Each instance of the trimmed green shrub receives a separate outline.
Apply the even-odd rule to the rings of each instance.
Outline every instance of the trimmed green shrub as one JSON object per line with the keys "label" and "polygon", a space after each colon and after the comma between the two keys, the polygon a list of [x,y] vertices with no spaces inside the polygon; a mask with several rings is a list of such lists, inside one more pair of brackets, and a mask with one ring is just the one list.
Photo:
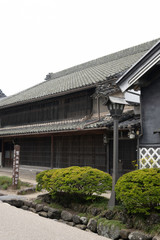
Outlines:
{"label": "trimmed green shrub", "polygon": [[156,211],[160,209],[160,169],[155,168],[151,168],[149,169],[144,169],[138,170],[125,174],[121,177],[119,179],[116,184],[115,189],[116,193],[116,197],[128,211],[130,213],[140,213],[148,215],[151,212]]}
{"label": "trimmed green shrub", "polygon": [[99,194],[101,194],[111,189],[112,179],[110,175],[109,174],[94,168],[88,167],[82,167],[75,166],[66,168],[59,169],[46,171],[41,173],[37,175],[37,180],[39,188],[43,188],[50,192],[50,194],[54,197],[56,193],[60,193],[77,194],[83,195],[88,198],[92,199],[94,193]]}
{"label": "trimmed green shrub", "polygon": [[[43,178],[46,174],[47,175],[48,172],[53,170],[46,170],[44,171],[43,171],[37,174],[36,176],[37,186],[36,187],[37,191],[41,191],[44,187],[43,188],[44,183]],[[50,178],[52,174],[53,173],[51,173]]]}

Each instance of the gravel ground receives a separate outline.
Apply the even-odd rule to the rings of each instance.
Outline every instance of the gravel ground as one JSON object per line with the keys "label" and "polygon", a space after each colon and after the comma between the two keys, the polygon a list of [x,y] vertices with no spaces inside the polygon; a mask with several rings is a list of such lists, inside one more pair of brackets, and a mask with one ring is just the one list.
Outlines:
{"label": "gravel ground", "polygon": [[16,208],[5,203],[0,202],[0,239],[3,240],[107,240],[107,238],[99,236],[96,234],[80,230],[75,227],[72,227],[59,222],[41,217],[38,215],[31,212]]}

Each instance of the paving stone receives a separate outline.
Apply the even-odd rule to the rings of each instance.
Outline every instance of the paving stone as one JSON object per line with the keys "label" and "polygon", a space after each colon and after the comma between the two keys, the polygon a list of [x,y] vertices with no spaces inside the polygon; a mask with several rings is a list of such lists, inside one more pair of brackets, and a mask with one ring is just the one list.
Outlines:
{"label": "paving stone", "polygon": [[73,222],[66,222],[67,225],[74,227],[75,225],[75,223]]}
{"label": "paving stone", "polygon": [[88,223],[87,226],[87,228],[91,230],[93,232],[97,232],[97,221],[95,219],[91,218]]}
{"label": "paving stone", "polygon": [[45,205],[44,204],[43,209],[46,213],[47,211],[48,213],[48,211],[50,207],[49,207]]}
{"label": "paving stone", "polygon": [[61,217],[61,211],[57,209],[51,208],[49,208],[48,213],[48,217],[52,219],[60,219]]}
{"label": "paving stone", "polygon": [[82,223],[82,224],[87,225],[88,223],[88,218],[86,217],[81,217],[80,219]]}
{"label": "paving stone", "polygon": [[73,215],[73,222],[76,224],[80,224],[81,223],[81,219],[80,216],[76,215]]}
{"label": "paving stone", "polygon": [[61,212],[61,218],[65,221],[72,221],[73,217],[73,215],[69,212],[64,210],[64,211]]}
{"label": "paving stone", "polygon": [[32,206],[32,202],[30,201],[24,201],[24,205],[30,207]]}
{"label": "paving stone", "polygon": [[41,216],[47,218],[48,218],[48,216],[47,212],[43,211],[42,211],[38,213],[40,217]]}
{"label": "paving stone", "polygon": [[129,234],[133,231],[129,229],[121,229],[120,232],[120,237],[123,239],[128,239]]}
{"label": "paving stone", "polygon": [[82,230],[86,230],[87,226],[82,224],[78,224],[74,226],[76,226],[76,227]]}
{"label": "paving stone", "polygon": [[43,204],[37,204],[35,210],[36,208],[36,212],[39,212],[43,210]]}
{"label": "paving stone", "polygon": [[130,233],[128,237],[129,239],[130,240],[150,240],[153,238],[151,236],[140,231],[134,231]]}
{"label": "paving stone", "polygon": [[34,213],[36,213],[36,210],[33,208],[29,208],[28,210]]}
{"label": "paving stone", "polygon": [[28,210],[29,208],[29,207],[25,205],[23,206],[22,207],[23,210]]}

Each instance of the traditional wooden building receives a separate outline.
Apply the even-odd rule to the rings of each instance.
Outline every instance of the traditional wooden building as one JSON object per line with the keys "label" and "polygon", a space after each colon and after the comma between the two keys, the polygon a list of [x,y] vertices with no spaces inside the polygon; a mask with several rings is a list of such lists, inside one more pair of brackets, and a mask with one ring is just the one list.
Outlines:
{"label": "traditional wooden building", "polygon": [[[0,100],[0,150],[2,153],[2,163],[4,167],[8,166],[12,166],[14,144],[19,144],[21,147],[20,165],[24,165],[41,166],[50,168],[59,168],[74,165],[95,167],[108,172],[112,173],[112,162],[113,122],[103,102],[106,94],[110,94],[118,96],[121,94],[119,90],[115,85],[116,80],[125,72],[151,48],[158,40],[154,40],[101,58],[55,73],[48,74],[45,81],[39,84],[12,96],[7,97]],[[139,116],[135,110],[137,106],[126,106],[124,112],[119,124],[120,149],[119,156],[119,168],[120,174],[132,170],[132,160],[137,159],[137,139],[130,138],[133,129],[138,130],[140,125]]]}
{"label": "traditional wooden building", "polygon": [[[2,149],[0,145],[0,168],[2,165]],[[0,99],[1,99],[5,97],[7,96],[2,92],[2,91],[0,88]]]}
{"label": "traditional wooden building", "polygon": [[146,54],[120,78],[117,82],[123,92],[129,91],[133,89],[136,91],[140,91],[141,99],[141,134],[139,138],[139,150],[140,168],[160,167],[160,41],[157,42]]}

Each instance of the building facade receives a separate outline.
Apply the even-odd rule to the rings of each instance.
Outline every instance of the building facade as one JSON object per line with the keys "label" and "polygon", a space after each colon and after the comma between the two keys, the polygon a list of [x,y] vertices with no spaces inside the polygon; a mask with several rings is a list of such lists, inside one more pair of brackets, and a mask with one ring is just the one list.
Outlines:
{"label": "building facade", "polygon": [[[74,165],[83,166],[91,166],[112,174],[113,142],[113,121],[109,115],[107,108],[103,104],[108,94],[117,95],[121,94],[115,84],[118,78],[125,72],[151,48],[158,40],[150,42],[103,57],[74,67],[54,74],[48,74],[45,81],[31,88],[12,96],[3,98],[0,102],[0,151],[2,154],[2,167],[8,167],[12,166],[14,145],[19,144],[21,148],[20,163],[22,165],[41,166],[51,168],[60,168]],[[132,163],[137,157],[137,138],[129,138],[131,131],[138,132],[140,127],[139,115],[134,110],[134,106],[126,106],[122,117],[119,123],[119,137],[120,141],[119,156],[119,175],[134,169]]]}

